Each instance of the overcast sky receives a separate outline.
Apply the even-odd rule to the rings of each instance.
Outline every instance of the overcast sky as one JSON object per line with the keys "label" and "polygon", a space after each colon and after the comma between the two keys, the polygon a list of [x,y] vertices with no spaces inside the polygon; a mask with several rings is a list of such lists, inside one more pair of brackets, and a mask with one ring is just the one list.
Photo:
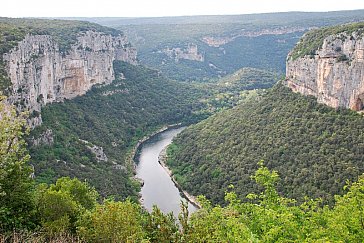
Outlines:
{"label": "overcast sky", "polygon": [[343,10],[364,9],[364,0],[56,0],[1,0],[0,12],[0,16],[5,17],[144,17],[167,16],[206,15],[240,14],[253,13],[280,12],[291,11],[328,11]]}

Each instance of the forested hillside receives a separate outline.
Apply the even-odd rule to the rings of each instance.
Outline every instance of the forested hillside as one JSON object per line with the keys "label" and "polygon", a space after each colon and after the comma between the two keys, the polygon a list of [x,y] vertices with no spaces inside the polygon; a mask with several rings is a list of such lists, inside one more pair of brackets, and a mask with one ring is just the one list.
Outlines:
{"label": "forested hillside", "polygon": [[249,191],[256,191],[256,187],[251,181],[250,176],[257,167],[257,160],[265,160],[268,168],[280,171],[281,179],[278,184],[278,191],[284,196],[302,201],[305,196],[316,198],[320,197],[326,202],[333,202],[333,194],[341,194],[346,180],[355,180],[364,170],[364,149],[363,136],[364,123],[363,116],[349,110],[336,110],[317,103],[314,98],[293,93],[287,88],[279,84],[265,94],[255,99],[240,105],[230,110],[224,111],[184,130],[174,141],[168,150],[168,164],[172,169],[174,176],[182,187],[194,195],[204,194],[215,203],[223,203],[224,193],[230,184],[234,185],[237,192],[243,198]]}
{"label": "forested hillside", "polygon": [[307,199],[301,204],[278,195],[276,188],[279,177],[278,171],[271,171],[261,162],[257,163],[259,167],[251,177],[263,191],[259,194],[250,193],[247,198],[250,202],[244,203],[239,200],[233,188],[229,187],[230,192],[226,193],[225,199],[227,203],[227,207],[213,206],[204,197],[200,197],[201,209],[189,217],[186,205],[181,205],[181,211],[178,222],[172,214],[165,215],[155,206],[151,212],[147,212],[138,204],[129,200],[119,201],[108,199],[101,202],[98,192],[86,182],[66,177],[60,178],[52,185],[42,184],[36,185],[31,175],[32,169],[29,165],[29,158],[24,139],[25,116],[16,116],[15,109],[4,102],[1,96],[0,105],[0,114],[2,118],[0,125],[1,136],[0,141],[0,239],[4,242],[151,242],[259,242],[284,242],[288,241],[301,242],[326,241],[361,242],[363,238],[363,211],[362,207],[364,183],[362,175],[357,181],[346,184],[347,192],[342,196],[337,196],[333,207],[318,207],[319,201]]}
{"label": "forested hillside", "polygon": [[[197,112],[202,109],[202,104],[198,100],[204,95],[203,91],[190,85],[179,84],[164,78],[156,71],[120,62],[114,62],[117,79],[111,85],[94,88],[85,95],[68,101],[47,106],[42,110],[43,124],[32,132],[30,136],[36,138],[46,136],[46,131],[50,129],[53,134],[54,142],[50,144],[45,143],[31,147],[32,164],[34,165],[36,174],[36,181],[50,183],[60,176],[75,176],[81,179],[86,179],[104,195],[115,195],[119,197],[136,196],[137,188],[130,183],[131,170],[130,165],[125,164],[126,157],[139,139],[165,125],[183,122],[194,122],[204,117],[202,113]],[[95,155],[86,147],[95,145],[101,147],[108,158],[107,160],[98,161]],[[91,143],[88,145],[83,139]]]}

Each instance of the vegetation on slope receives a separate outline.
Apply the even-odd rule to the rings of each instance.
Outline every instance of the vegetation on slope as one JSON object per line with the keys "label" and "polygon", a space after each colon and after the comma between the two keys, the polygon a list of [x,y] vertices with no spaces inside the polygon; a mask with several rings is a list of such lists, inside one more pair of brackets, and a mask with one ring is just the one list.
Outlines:
{"label": "vegetation on slope", "polygon": [[217,206],[213,207],[204,197],[200,197],[201,209],[189,217],[186,205],[182,204],[178,224],[172,213],[165,215],[156,207],[149,213],[142,209],[140,205],[129,200],[119,201],[107,199],[100,203],[98,192],[86,183],[74,178],[64,177],[57,180],[55,184],[40,184],[34,187],[34,181],[31,176],[32,170],[28,163],[29,156],[25,148],[24,131],[25,119],[21,116],[16,117],[15,109],[0,102],[0,129],[2,136],[0,136],[0,238],[1,242],[248,242],[285,242],[289,241],[298,242],[327,241],[334,242],[361,242],[364,238],[364,228],[363,224],[364,214],[362,203],[364,199],[364,175],[360,176],[357,181],[346,186],[347,194],[336,197],[333,207],[319,207],[319,201],[307,199],[301,205],[292,200],[279,196],[276,187],[279,177],[277,171],[271,171],[260,162],[252,178],[263,191],[259,194],[250,193],[247,197],[250,202],[241,202],[234,191],[225,193],[226,207]]}
{"label": "vegetation on slope", "polygon": [[210,82],[204,83],[195,83],[203,89],[208,90],[213,94],[203,100],[207,107],[206,108],[211,114],[228,108],[232,108],[239,103],[244,102],[248,99],[255,97],[265,89],[270,88],[278,81],[278,74],[254,68],[241,68],[232,74],[216,80],[210,80]]}
{"label": "vegetation on slope", "polygon": [[24,127],[26,123],[24,114],[16,115],[16,110],[5,102],[5,97],[0,96],[0,223],[0,232],[10,231],[14,228],[30,227],[35,223],[29,221],[33,219],[33,204],[31,190],[33,184],[30,175],[32,171],[31,167],[29,165],[29,155],[25,146],[26,144],[22,137],[28,132]]}
{"label": "vegetation on slope", "polygon": [[267,167],[280,171],[282,178],[278,185],[278,191],[287,197],[302,201],[305,196],[316,198],[320,197],[326,202],[332,202],[334,194],[341,194],[346,180],[355,180],[364,170],[364,147],[363,138],[364,121],[362,116],[349,110],[336,110],[317,103],[314,98],[292,93],[289,89],[281,85],[277,85],[266,94],[256,99],[215,115],[195,125],[191,126],[178,135],[168,150],[169,159],[168,164],[173,172],[174,176],[182,187],[194,195],[203,194],[214,203],[223,203],[224,193],[230,184],[234,185],[238,194],[244,197],[249,191],[256,191],[256,186],[250,181],[250,176],[256,168],[256,160],[261,159],[267,161]]}
{"label": "vegetation on slope", "polygon": [[[231,42],[221,46],[220,48],[210,46],[201,40],[205,36],[220,36],[228,38],[240,34],[241,29],[256,31],[266,28],[273,28],[277,26],[252,26],[248,24],[223,24],[219,25],[213,24],[208,25],[202,24],[190,24],[188,25],[169,25],[121,26],[119,29],[126,32],[130,36],[130,40],[137,48],[140,62],[145,65],[152,68],[158,69],[166,76],[173,79],[185,81],[205,81],[211,78],[217,78],[234,72],[242,67],[250,67],[263,69],[283,73],[285,66],[285,58],[290,50],[304,33],[302,32],[291,33],[279,35],[265,35],[252,37],[246,36],[237,37]],[[189,43],[197,44],[198,52],[204,55],[204,62],[181,59],[177,62],[172,58],[169,57],[162,51],[169,48],[177,48],[186,49]]]}
{"label": "vegetation on slope", "polygon": [[27,34],[40,35],[51,35],[58,43],[61,52],[66,52],[77,40],[77,38],[80,34],[89,30],[99,31],[107,34],[116,35],[121,33],[121,31],[106,27],[97,24],[81,21],[56,20],[36,19],[28,19],[6,18],[0,17],[0,90],[4,90],[10,85],[10,81],[7,76],[3,59],[3,54],[8,52],[18,44]]}
{"label": "vegetation on slope", "polygon": [[[32,132],[30,137],[37,137],[49,128],[53,131],[54,143],[50,145],[45,144],[31,147],[32,162],[35,167],[37,182],[53,182],[59,176],[75,176],[81,179],[86,179],[104,195],[117,195],[117,197],[125,198],[132,195],[136,196],[137,188],[130,182],[131,170],[130,165],[125,163],[130,151],[139,139],[165,125],[182,122],[191,123],[206,117],[205,113],[197,111],[202,110],[203,104],[198,100],[206,93],[190,85],[184,85],[164,78],[156,71],[118,61],[114,63],[115,72],[118,78],[111,85],[93,88],[86,95],[60,103],[50,105],[45,107],[42,111],[43,124]],[[95,156],[82,140],[86,141],[103,148],[109,160],[98,162]]]}
{"label": "vegetation on slope", "polygon": [[358,32],[359,35],[362,35],[364,32],[364,22],[360,22],[358,23],[354,23],[342,25],[331,27],[322,28],[308,32],[301,39],[294,48],[290,54],[290,58],[294,60],[300,57],[303,57],[307,55],[312,56],[323,46],[324,39],[331,35],[336,35],[344,33],[350,35],[354,32]]}

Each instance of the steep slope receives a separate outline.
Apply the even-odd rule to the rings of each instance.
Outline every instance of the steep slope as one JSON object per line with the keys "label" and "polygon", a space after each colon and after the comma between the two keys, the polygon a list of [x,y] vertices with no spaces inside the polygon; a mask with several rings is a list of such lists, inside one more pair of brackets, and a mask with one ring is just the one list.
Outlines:
{"label": "steep slope", "polygon": [[133,166],[129,158],[130,152],[140,138],[166,125],[180,122],[191,123],[205,118],[211,113],[224,108],[233,106],[241,99],[248,95],[239,93],[244,90],[271,86],[275,81],[274,74],[254,69],[248,69],[238,74],[233,81],[198,84],[177,83],[162,77],[159,71],[155,71],[136,65],[136,52],[121,32],[95,24],[77,21],[13,19],[0,18],[1,50],[1,78],[2,90],[11,96],[7,99],[18,107],[18,111],[30,111],[30,118],[28,122],[34,129],[28,139],[37,182],[54,182],[59,176],[71,176],[87,180],[99,190],[103,196],[114,195],[119,198],[130,196],[136,197],[139,185],[131,179],[133,175]]}
{"label": "steep slope", "polygon": [[161,76],[159,72],[140,66],[134,66],[124,62],[114,61],[114,70],[117,79],[109,85],[96,86],[84,95],[61,103],[57,103],[45,106],[42,111],[43,124],[32,131],[30,136],[32,163],[35,168],[36,181],[41,182],[52,182],[59,176],[75,176],[82,179],[86,179],[100,191],[103,196],[112,195],[123,198],[136,195],[139,185],[128,178],[133,176],[133,169],[129,159],[130,151],[142,137],[151,133],[166,125],[182,122],[186,124],[194,123],[203,119],[212,113],[224,108],[233,106],[241,100],[254,96],[255,92],[246,94],[243,90],[262,87],[270,87],[275,81],[275,75],[261,70],[242,70],[230,83],[222,82],[199,84],[182,83],[170,80]]}
{"label": "steep slope", "polygon": [[306,95],[313,95],[317,97],[318,102],[328,105],[335,108],[343,107],[352,109],[356,111],[364,110],[364,22],[321,29],[307,33],[290,54],[287,59],[286,81],[286,85],[294,91]]}
{"label": "steep slope", "polygon": [[206,116],[201,113],[196,112],[202,109],[202,105],[198,100],[206,93],[189,85],[184,85],[164,78],[156,71],[150,70],[140,66],[134,66],[123,62],[115,61],[114,66],[117,79],[111,85],[94,87],[86,95],[44,107],[42,113],[44,123],[32,132],[30,141],[33,145],[31,149],[32,163],[35,168],[36,181],[53,182],[58,176],[74,176],[88,181],[98,189],[103,196],[114,195],[118,198],[137,195],[138,187],[137,183],[133,183],[129,178],[133,176],[132,169],[128,156],[139,139],[165,125],[181,122],[193,122]]}
{"label": "steep slope", "polygon": [[281,193],[288,197],[302,200],[305,195],[312,197],[321,197],[325,201],[332,202],[334,193],[341,193],[347,179],[353,180],[364,171],[364,147],[363,138],[364,121],[362,116],[347,110],[335,110],[324,105],[317,104],[314,98],[295,94],[283,85],[279,84],[264,95],[254,100],[217,114],[183,131],[174,141],[173,145],[169,147],[168,153],[170,158],[168,164],[172,169],[174,176],[183,188],[195,195],[203,194],[216,203],[222,203],[225,192],[230,184],[234,185],[237,192],[243,197],[256,188],[250,176],[257,167],[257,162],[263,159],[269,168],[279,171],[281,178],[278,188]]}
{"label": "steep slope", "polygon": [[40,20],[12,19],[0,18],[1,50],[1,68],[3,75],[0,81],[4,89],[8,86],[7,92],[10,102],[16,105],[19,110],[28,110],[33,112],[33,125],[41,124],[41,118],[36,116],[44,105],[85,94],[94,84],[110,84],[114,78],[113,65],[113,60],[120,60],[136,64],[136,51],[130,44],[124,35],[119,31],[86,22],[61,21],[57,20]]}

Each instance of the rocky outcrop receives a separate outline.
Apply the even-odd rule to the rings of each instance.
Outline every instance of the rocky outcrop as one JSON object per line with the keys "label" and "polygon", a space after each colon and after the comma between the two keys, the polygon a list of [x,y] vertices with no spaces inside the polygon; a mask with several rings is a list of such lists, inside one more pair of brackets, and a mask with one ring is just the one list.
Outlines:
{"label": "rocky outcrop", "polygon": [[53,131],[51,129],[47,129],[36,138],[33,137],[30,141],[33,146],[48,145],[52,145],[54,142]]}
{"label": "rocky outcrop", "polygon": [[204,55],[198,52],[198,48],[197,45],[189,43],[186,49],[179,48],[168,48],[163,50],[163,54],[164,52],[168,57],[174,59],[176,63],[177,62],[182,59],[195,61],[202,62],[204,61]]}
{"label": "rocky outcrop", "polygon": [[29,35],[8,53],[2,56],[6,63],[7,71],[12,83],[12,94],[9,100],[21,110],[40,111],[41,107],[49,103],[61,101],[85,94],[94,84],[110,84],[115,77],[113,69],[113,60],[120,60],[136,64],[136,49],[131,47],[125,36],[120,35],[115,37],[107,34],[91,31],[87,31],[79,36],[76,43],[65,53],[60,52],[58,43],[49,35]]}
{"label": "rocky outcrop", "polygon": [[317,97],[318,102],[323,103],[334,108],[343,107],[359,111],[364,109],[364,36],[357,32],[352,33],[342,33],[326,37],[321,48],[317,50],[315,55],[301,57],[293,60],[290,53],[287,59],[285,84],[295,92],[299,92],[305,95],[312,95]]}
{"label": "rocky outcrop", "polygon": [[[240,37],[257,37],[265,35],[280,35],[298,32],[302,32],[307,30],[307,28],[306,28],[298,27],[278,27],[280,28],[276,28],[262,29],[253,31],[249,30],[245,30],[243,29],[237,32],[233,33],[229,36],[205,36],[201,38],[201,41],[212,47],[219,47],[229,43]],[[308,29],[315,29],[315,27],[310,27],[312,28],[308,28]]]}
{"label": "rocky outcrop", "polygon": [[93,144],[88,141],[79,139],[82,143],[84,143],[89,150],[94,154],[97,161],[100,162],[106,162],[108,161],[108,157],[107,156],[104,152],[103,147],[99,146]]}

